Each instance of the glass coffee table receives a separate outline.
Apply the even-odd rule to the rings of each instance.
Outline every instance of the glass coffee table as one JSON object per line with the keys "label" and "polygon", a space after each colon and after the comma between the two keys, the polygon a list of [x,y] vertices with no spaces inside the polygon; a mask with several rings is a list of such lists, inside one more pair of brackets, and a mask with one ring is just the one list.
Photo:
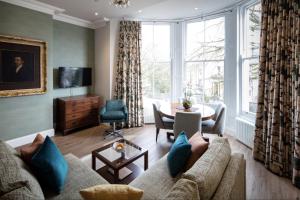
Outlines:
{"label": "glass coffee table", "polygon": [[[144,149],[133,143],[129,141],[124,139],[119,140],[111,143],[93,151],[92,152],[92,168],[96,171],[104,178],[110,183],[121,184],[129,184],[133,180],[140,174],[143,172],[140,167],[139,167],[133,163],[135,161],[143,156],[144,156],[144,170],[148,170],[148,150]],[[96,170],[96,158],[106,165]],[[118,150],[115,148],[117,143],[122,143],[124,148],[122,150]]]}

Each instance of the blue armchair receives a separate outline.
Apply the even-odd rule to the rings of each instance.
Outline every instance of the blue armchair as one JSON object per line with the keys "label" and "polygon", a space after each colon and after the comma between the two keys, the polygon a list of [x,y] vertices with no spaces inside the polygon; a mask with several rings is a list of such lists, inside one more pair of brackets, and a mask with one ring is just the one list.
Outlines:
{"label": "blue armchair", "polygon": [[106,100],[106,105],[101,109],[99,114],[100,116],[100,122],[103,123],[108,123],[112,124],[112,130],[107,130],[106,133],[107,133],[106,137],[111,136],[116,136],[123,137],[121,134],[121,130],[116,130],[116,128],[115,123],[122,122],[127,122],[128,118],[128,111],[126,106],[123,101],[124,100],[108,100],[107,102]]}

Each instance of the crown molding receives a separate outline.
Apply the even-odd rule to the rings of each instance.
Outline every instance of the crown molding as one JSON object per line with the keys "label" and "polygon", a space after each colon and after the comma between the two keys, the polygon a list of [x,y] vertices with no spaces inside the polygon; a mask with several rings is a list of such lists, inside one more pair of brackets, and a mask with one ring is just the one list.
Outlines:
{"label": "crown molding", "polygon": [[75,25],[89,28],[94,29],[96,28],[94,23],[90,21],[81,19],[79,18],[64,14],[60,13],[62,14],[57,14],[53,15],[53,19],[59,21],[65,22],[70,24],[74,24]]}
{"label": "crown molding", "polygon": [[0,0],[2,1],[11,4],[19,6],[33,10],[37,11],[51,15],[55,15],[55,14],[64,12],[66,10],[61,8],[60,8],[44,3],[34,0]]}
{"label": "crown molding", "polygon": [[75,17],[66,14],[62,14],[66,11],[64,9],[57,7],[35,0],[0,0],[0,1],[19,6],[29,9],[37,11],[43,13],[48,14],[52,16],[54,20],[65,22],[71,24],[88,28],[95,29],[101,27],[105,25],[105,20],[103,19],[96,20],[95,22],[90,21]]}

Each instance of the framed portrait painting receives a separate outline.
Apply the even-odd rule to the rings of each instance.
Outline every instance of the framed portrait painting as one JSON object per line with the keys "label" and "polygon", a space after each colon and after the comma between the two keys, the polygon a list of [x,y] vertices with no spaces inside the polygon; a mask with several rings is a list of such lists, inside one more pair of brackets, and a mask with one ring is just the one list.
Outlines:
{"label": "framed portrait painting", "polygon": [[43,41],[29,39],[18,37],[6,36],[0,35],[0,97],[22,96],[27,95],[43,94],[46,93],[47,73],[47,43]]}

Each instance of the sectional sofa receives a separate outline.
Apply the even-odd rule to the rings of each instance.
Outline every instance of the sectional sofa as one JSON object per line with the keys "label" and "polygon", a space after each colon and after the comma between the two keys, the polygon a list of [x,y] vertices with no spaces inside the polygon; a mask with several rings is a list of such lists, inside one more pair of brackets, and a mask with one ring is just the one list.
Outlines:
{"label": "sectional sofa", "polygon": [[[187,171],[180,174],[174,178],[170,176],[167,165],[167,160],[165,156],[143,174],[130,183],[131,186],[144,190],[144,194],[142,198],[145,200],[160,199],[196,199],[206,200],[210,199],[221,200],[232,200],[236,199],[241,200],[246,199],[245,179],[246,169],[246,165],[245,160],[242,154],[232,153],[227,139],[223,138],[218,138],[212,141],[208,149],[196,163]],[[62,193],[58,195],[52,193],[48,190],[40,185],[34,174],[26,164],[21,159],[18,152],[3,141],[0,141],[0,163],[1,167],[0,174],[2,187],[1,190],[8,190],[0,195],[0,199],[81,199],[79,190],[92,186],[102,184],[109,184],[107,181],[73,155],[68,153],[65,157],[69,165],[68,176]]]}

